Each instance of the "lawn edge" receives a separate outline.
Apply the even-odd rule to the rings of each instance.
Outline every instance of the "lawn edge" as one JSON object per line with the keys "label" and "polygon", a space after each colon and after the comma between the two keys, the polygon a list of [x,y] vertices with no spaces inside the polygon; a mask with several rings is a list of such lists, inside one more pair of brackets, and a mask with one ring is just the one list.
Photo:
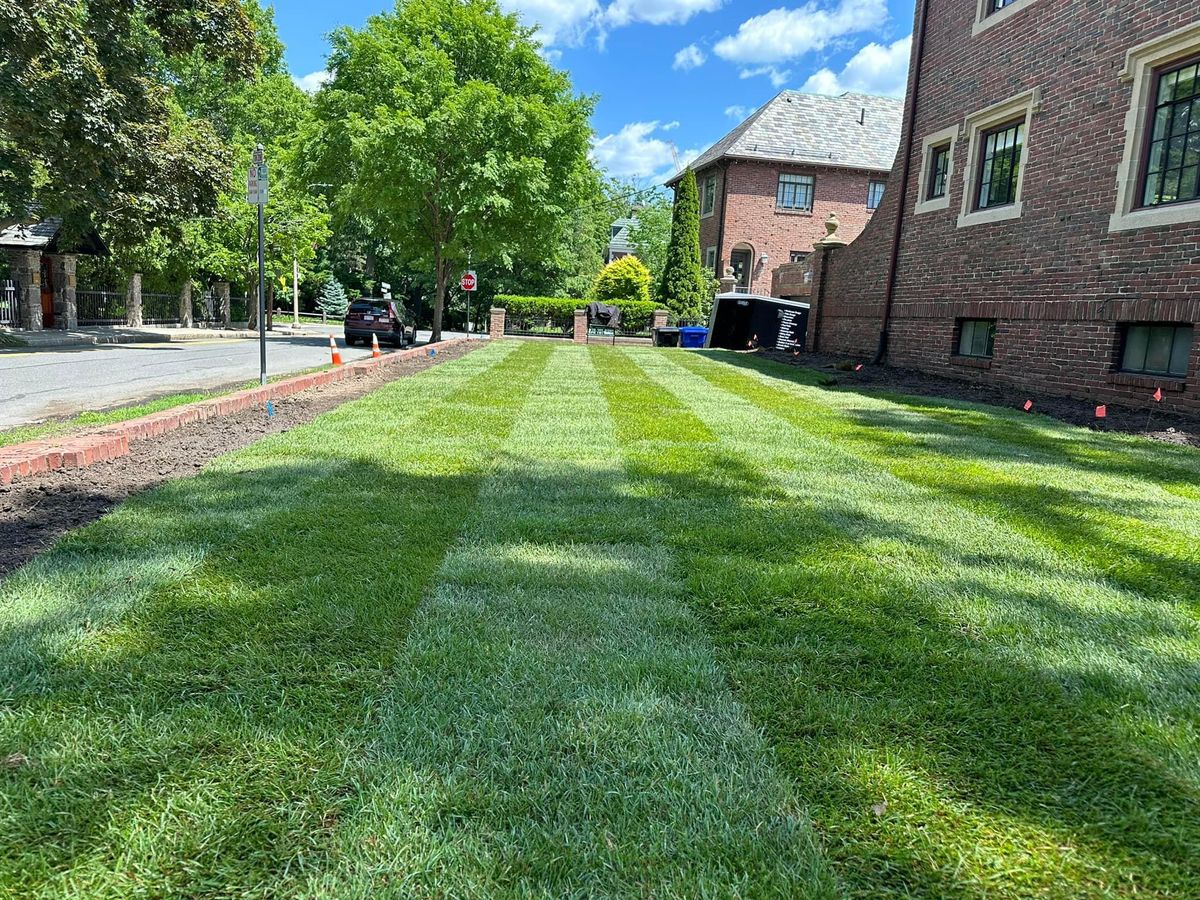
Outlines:
{"label": "lawn edge", "polygon": [[0,448],[0,487],[51,470],[81,468],[127,455],[131,444],[163,435],[193,423],[207,421],[236,413],[252,407],[318,387],[345,381],[363,374],[423,356],[439,349],[449,349],[473,342],[461,338],[389,354],[379,358],[361,360],[342,366],[292,377],[274,383],[172,408],[111,425],[46,438]]}

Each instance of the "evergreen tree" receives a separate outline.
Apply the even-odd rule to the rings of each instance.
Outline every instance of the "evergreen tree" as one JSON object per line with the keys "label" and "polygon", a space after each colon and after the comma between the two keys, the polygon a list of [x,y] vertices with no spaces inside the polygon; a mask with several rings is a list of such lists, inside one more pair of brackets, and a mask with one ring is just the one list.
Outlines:
{"label": "evergreen tree", "polygon": [[711,302],[710,280],[703,270],[700,257],[699,204],[697,184],[694,172],[688,168],[677,187],[670,242],[663,274],[662,299],[669,310],[681,317],[693,317],[702,315]]}
{"label": "evergreen tree", "polygon": [[344,317],[349,304],[349,299],[343,287],[335,278],[330,277],[325,283],[320,294],[317,299],[317,306],[324,316],[339,317]]}

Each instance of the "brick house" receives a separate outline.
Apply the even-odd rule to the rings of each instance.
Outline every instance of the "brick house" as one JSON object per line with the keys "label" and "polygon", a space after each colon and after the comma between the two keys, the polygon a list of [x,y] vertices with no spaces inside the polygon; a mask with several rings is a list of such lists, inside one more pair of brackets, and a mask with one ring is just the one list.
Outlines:
{"label": "brick house", "polygon": [[[740,290],[771,294],[777,268],[806,261],[816,240],[824,233],[824,221],[831,212],[840,216],[843,234],[856,235],[864,228],[881,201],[899,140],[903,103],[894,99],[851,93],[833,97],[784,90],[700,156],[691,166],[696,173],[701,205],[701,250],[705,267],[717,277],[732,266]],[[807,292],[807,285],[788,290]]]}
{"label": "brick house", "polygon": [[1198,413],[1196,325],[1200,317],[1200,9],[1195,0],[1112,0],[1106,4],[1053,0],[919,0],[901,149],[879,213],[854,244],[822,251],[813,259],[815,308],[810,325],[810,347],[885,358],[892,364],[1092,400],[1148,403],[1158,387],[1166,394],[1165,406]]}

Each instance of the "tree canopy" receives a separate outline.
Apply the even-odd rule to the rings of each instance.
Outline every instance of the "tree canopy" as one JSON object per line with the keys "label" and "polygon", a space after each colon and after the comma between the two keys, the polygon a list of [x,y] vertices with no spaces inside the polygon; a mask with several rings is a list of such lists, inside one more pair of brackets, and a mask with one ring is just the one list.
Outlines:
{"label": "tree canopy", "polygon": [[222,81],[231,85],[251,76],[263,57],[253,19],[239,0],[63,0],[44,0],[34,3],[0,0],[0,161],[0,218],[25,218],[35,211],[62,216],[70,227],[83,227],[101,215],[112,230],[147,232],[155,228],[174,228],[187,217],[211,209],[228,163],[227,150],[210,121],[186,115],[168,77],[168,61],[194,54],[220,70]]}
{"label": "tree canopy", "polygon": [[318,123],[309,146],[312,181],[334,183],[337,213],[362,219],[373,233],[411,254],[414,261],[432,267],[435,280],[433,332],[439,338],[447,287],[456,269],[465,265],[469,255],[508,267],[524,258],[553,258],[561,249],[575,209],[590,198],[596,175],[588,159],[592,100],[574,95],[568,77],[547,64],[531,31],[492,0],[399,0],[394,12],[373,16],[362,30],[340,29],[332,35],[331,79],[316,95]]}

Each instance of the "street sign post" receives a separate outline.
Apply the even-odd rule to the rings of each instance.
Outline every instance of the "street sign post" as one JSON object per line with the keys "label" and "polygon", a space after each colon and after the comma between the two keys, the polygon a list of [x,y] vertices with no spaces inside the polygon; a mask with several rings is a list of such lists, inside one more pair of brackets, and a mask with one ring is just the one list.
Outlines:
{"label": "street sign post", "polygon": [[466,327],[468,340],[471,336],[471,304],[470,299],[472,293],[477,291],[478,287],[478,280],[475,270],[468,270],[462,277],[460,284],[461,289],[466,293],[467,318]]}
{"label": "street sign post", "polygon": [[254,151],[253,160],[247,179],[247,197],[249,204],[257,206],[258,246],[258,324],[260,348],[260,385],[267,385],[265,273],[264,238],[264,207],[267,202],[269,175],[263,145],[259,144]]}

